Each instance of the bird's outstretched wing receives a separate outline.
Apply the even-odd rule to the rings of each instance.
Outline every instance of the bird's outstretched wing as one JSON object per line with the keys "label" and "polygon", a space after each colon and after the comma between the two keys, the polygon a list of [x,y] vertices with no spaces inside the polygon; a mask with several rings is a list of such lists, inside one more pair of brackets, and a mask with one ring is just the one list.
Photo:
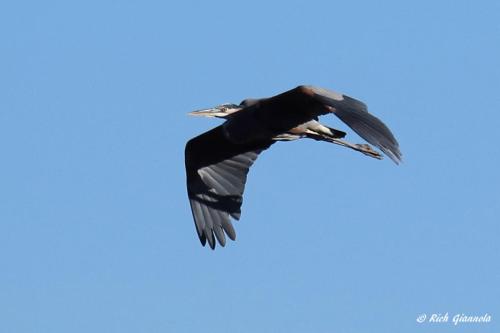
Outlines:
{"label": "bird's outstretched wing", "polygon": [[196,228],[200,241],[204,246],[208,240],[211,249],[215,248],[215,237],[221,246],[225,245],[225,234],[234,241],[236,235],[229,216],[239,221],[241,211],[242,197],[249,169],[257,158],[259,153],[268,148],[274,142],[268,141],[254,142],[250,144],[233,144],[225,137],[222,125],[192,139],[187,143],[185,151],[185,159],[187,179],[187,191]]}
{"label": "bird's outstretched wing", "polygon": [[399,144],[390,130],[381,120],[368,112],[365,104],[351,97],[322,88],[311,86],[300,86],[283,93],[261,101],[261,108],[257,112],[257,116],[274,131],[278,133],[286,131],[319,116],[333,113],[364,139],[380,149],[396,163],[400,163],[402,154],[399,149]]}
{"label": "bird's outstretched wing", "polygon": [[313,94],[313,98],[319,101],[328,107],[332,107],[332,112],[351,128],[360,136],[367,141],[380,149],[398,165],[401,160],[402,155],[400,151],[398,142],[388,127],[379,119],[367,111],[367,106],[362,102],[346,95],[341,94],[322,88],[310,86],[306,86],[305,89],[309,89]]}

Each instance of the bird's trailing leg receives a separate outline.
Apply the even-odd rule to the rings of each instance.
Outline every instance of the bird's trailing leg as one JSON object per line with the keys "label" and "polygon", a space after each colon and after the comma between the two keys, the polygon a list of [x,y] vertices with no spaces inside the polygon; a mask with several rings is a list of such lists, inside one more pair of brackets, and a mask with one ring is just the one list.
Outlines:
{"label": "bird's trailing leg", "polygon": [[380,153],[376,151],[368,144],[353,144],[343,140],[339,139],[331,139],[331,141],[330,142],[347,147],[360,152],[366,155],[380,160],[384,158],[383,157]]}
{"label": "bird's trailing leg", "polygon": [[369,144],[354,144],[341,139],[313,131],[309,129],[306,132],[306,136],[312,139],[329,142],[349,148],[357,151],[362,153],[366,155],[380,160],[384,157],[378,152],[373,149]]}

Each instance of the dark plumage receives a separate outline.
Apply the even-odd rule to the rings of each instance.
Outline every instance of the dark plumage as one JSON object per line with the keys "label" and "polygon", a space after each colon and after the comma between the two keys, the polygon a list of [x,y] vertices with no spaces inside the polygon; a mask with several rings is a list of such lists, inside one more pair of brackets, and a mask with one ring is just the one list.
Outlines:
{"label": "dark plumage", "polygon": [[268,148],[276,141],[286,141],[307,138],[334,143],[359,151],[369,156],[380,159],[381,155],[366,144],[354,144],[341,140],[347,133],[322,125],[317,121],[318,117],[332,112],[364,139],[380,149],[396,163],[402,161],[398,142],[384,123],[368,112],[365,104],[353,98],[321,88],[310,86],[301,86],[270,98],[246,100],[239,105],[226,104],[213,108],[192,112],[193,115],[224,118],[227,122],[190,140],[186,146],[185,155],[188,195],[198,235],[203,246],[207,241],[213,250],[217,240],[223,247],[226,242],[225,234],[234,241],[236,236],[230,217],[239,221],[245,184],[249,169],[262,151]]}

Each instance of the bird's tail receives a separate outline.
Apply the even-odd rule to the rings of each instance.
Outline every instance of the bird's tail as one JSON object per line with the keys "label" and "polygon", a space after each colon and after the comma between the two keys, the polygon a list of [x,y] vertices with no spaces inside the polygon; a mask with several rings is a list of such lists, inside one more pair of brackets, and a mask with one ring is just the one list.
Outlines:
{"label": "bird's tail", "polygon": [[328,138],[336,138],[338,139],[346,137],[346,133],[342,131],[326,126],[314,120],[312,120],[307,123],[306,122],[307,129],[312,131],[320,135],[324,136]]}

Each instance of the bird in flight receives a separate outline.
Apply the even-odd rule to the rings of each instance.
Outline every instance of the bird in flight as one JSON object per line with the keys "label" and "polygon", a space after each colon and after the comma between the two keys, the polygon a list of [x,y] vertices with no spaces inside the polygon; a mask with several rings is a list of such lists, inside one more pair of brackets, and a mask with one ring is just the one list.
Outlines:
{"label": "bird in flight", "polygon": [[349,148],[377,159],[382,159],[382,154],[375,150],[368,144],[355,144],[342,140],[346,133],[326,126],[318,122],[318,116],[334,114],[365,140],[378,148],[398,165],[401,160],[401,154],[397,140],[386,125],[380,120],[368,112],[365,104],[351,97],[322,88],[311,86],[300,86],[270,98],[247,99],[238,104],[223,104],[216,107],[192,112],[189,115],[224,118],[226,122],[188,141],[185,150],[185,161],[187,180],[187,191],[198,236],[203,246],[207,243],[214,250],[217,241],[223,247],[226,243],[226,234],[232,241],[237,237],[230,218],[239,221],[244,189],[249,169],[261,153],[277,141],[288,141],[306,138],[328,142]]}

